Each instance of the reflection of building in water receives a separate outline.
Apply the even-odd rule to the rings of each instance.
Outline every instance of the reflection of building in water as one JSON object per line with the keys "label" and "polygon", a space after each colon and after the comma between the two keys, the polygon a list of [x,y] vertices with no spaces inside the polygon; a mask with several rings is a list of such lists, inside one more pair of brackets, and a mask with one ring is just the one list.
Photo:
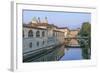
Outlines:
{"label": "reflection of building in water", "polygon": [[79,44],[77,40],[78,39],[71,39],[69,43],[69,45],[78,45]]}
{"label": "reflection of building in water", "polygon": [[66,28],[59,28],[53,24],[49,24],[46,16],[44,21],[41,21],[39,17],[38,16],[38,20],[35,16],[32,21],[28,24],[23,24],[23,51],[24,55],[28,55],[28,54],[36,52],[41,50],[48,49],[52,48],[58,45],[60,45],[64,43],[64,38],[68,36],[67,35],[68,29]]}
{"label": "reflection of building in water", "polygon": [[69,41],[69,45],[78,45],[77,36],[80,30],[79,28],[75,30],[70,30],[70,32],[68,36],[70,36],[68,37],[72,39]]}
{"label": "reflection of building in water", "polygon": [[61,59],[61,58],[64,54],[64,51],[65,49],[63,45],[62,47],[56,48],[51,52],[47,54],[43,55],[40,57],[36,59],[35,59],[30,60],[36,62],[41,61],[57,61]]}

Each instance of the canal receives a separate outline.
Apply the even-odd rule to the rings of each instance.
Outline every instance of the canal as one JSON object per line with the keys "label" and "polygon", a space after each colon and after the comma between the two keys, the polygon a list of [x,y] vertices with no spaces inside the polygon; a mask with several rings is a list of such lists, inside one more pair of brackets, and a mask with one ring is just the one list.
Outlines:
{"label": "canal", "polygon": [[[74,46],[70,47],[67,47],[63,45],[62,46],[58,46],[58,47],[52,49],[48,49],[43,51],[38,54],[32,55],[28,58],[25,59],[24,62],[39,62],[52,61],[61,61],[74,60],[80,60],[84,59],[84,56],[87,58],[88,55],[83,53],[83,51],[84,51],[82,47],[74,47],[76,46],[72,47]],[[69,44],[70,45],[74,45],[72,44],[76,45],[79,45],[79,41],[78,43],[77,39],[71,39],[70,42],[68,42],[67,46]]]}
{"label": "canal", "polygon": [[69,60],[79,60],[83,59],[82,54],[82,49],[80,48],[65,48],[64,55],[60,60],[60,61]]}

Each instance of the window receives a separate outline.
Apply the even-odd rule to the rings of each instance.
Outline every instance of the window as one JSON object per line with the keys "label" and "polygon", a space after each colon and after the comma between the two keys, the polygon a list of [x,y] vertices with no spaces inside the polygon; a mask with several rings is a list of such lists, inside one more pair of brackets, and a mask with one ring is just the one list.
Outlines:
{"label": "window", "polygon": [[45,41],[43,41],[42,43],[44,46]]}
{"label": "window", "polygon": [[53,32],[53,36],[55,37],[55,32]]}
{"label": "window", "polygon": [[40,31],[37,31],[36,33],[36,37],[40,37]]}
{"label": "window", "polygon": [[46,36],[45,35],[45,31],[42,32],[42,37]]}
{"label": "window", "polygon": [[33,31],[31,30],[29,30],[28,35],[28,37],[33,37]]}
{"label": "window", "polygon": [[32,42],[29,43],[29,48],[32,48]]}
{"label": "window", "polygon": [[39,42],[37,42],[37,46],[39,46]]}

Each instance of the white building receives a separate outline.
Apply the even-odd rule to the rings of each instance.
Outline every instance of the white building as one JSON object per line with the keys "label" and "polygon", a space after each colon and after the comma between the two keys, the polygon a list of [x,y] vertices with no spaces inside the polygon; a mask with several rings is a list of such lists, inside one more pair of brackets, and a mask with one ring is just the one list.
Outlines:
{"label": "white building", "polygon": [[49,24],[46,16],[45,21],[41,21],[40,18],[36,19],[35,16],[32,21],[33,22],[31,22],[28,24],[23,24],[23,54],[25,55],[35,52],[46,49],[49,49],[62,44],[64,43],[65,34],[69,31],[62,31],[62,29],[61,29],[56,26],[52,24]]}

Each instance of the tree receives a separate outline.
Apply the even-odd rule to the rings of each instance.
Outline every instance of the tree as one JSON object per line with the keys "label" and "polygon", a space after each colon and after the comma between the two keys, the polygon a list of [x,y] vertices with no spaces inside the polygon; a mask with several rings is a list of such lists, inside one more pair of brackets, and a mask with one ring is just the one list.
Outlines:
{"label": "tree", "polygon": [[91,24],[88,22],[84,22],[82,25],[80,32],[79,36],[80,35],[81,36],[85,36],[90,37],[91,35]]}
{"label": "tree", "polygon": [[79,36],[83,38],[82,40],[81,38],[79,42],[80,46],[85,46],[82,48],[82,52],[83,58],[88,59],[90,58],[91,44],[91,24],[88,22],[84,22],[82,25],[82,26],[79,33],[78,34]]}

